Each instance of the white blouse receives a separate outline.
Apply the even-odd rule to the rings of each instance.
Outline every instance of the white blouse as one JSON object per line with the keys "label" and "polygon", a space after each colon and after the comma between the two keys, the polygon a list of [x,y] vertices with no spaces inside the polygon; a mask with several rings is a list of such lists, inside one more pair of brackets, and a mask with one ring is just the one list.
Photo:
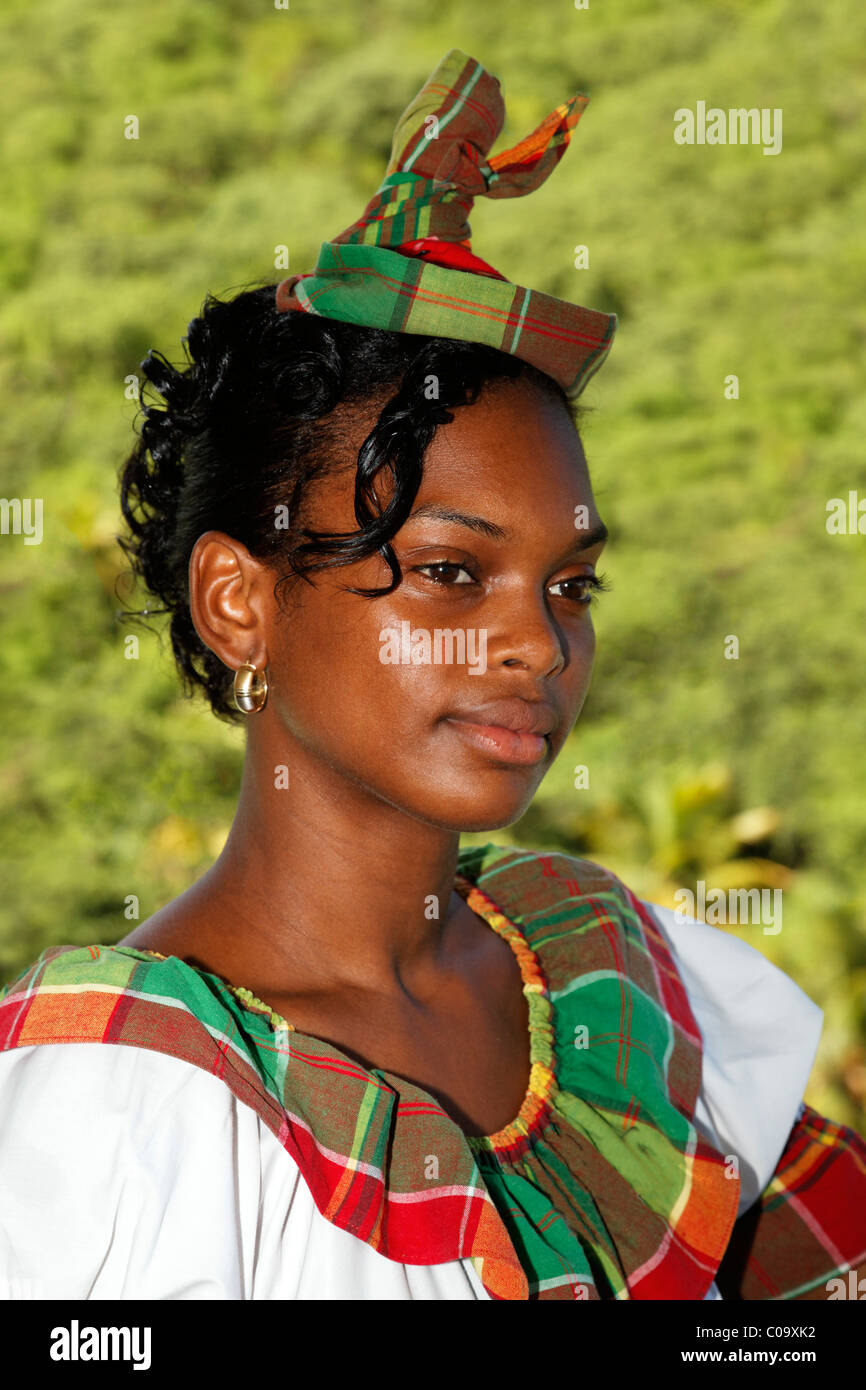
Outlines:
{"label": "white blouse", "polygon": [[[184,1060],[133,1046],[72,1043],[15,1047],[0,1054],[0,1297],[50,1299],[325,1299],[330,1300],[485,1299],[489,1297],[469,1258],[428,1266],[396,1263],[321,1215],[295,1161],[251,1108],[243,1104],[219,1078]],[[793,981],[749,945],[713,926],[678,919],[671,910],[648,904],[677,962],[704,1044],[702,1083],[694,1119],[698,1132],[723,1155],[738,1157],[741,1182],[740,1214],[758,1198],[771,1177],[797,1116],[820,1036],[824,1014]],[[721,1298],[714,1283],[705,1297]]]}

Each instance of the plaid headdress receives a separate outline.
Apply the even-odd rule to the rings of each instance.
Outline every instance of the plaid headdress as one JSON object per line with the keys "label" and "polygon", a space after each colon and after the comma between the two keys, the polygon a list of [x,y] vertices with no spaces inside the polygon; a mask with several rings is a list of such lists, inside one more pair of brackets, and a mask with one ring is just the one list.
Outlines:
{"label": "plaid headdress", "polygon": [[475,197],[506,198],[523,196],[540,186],[556,166],[589,99],[584,93],[568,98],[517,146],[487,157],[503,125],[505,108],[498,80],[464,52],[454,48],[447,53],[398,121],[385,179],[360,218],[332,240],[322,244],[314,271],[290,276],[277,287],[276,302],[280,310],[296,309],[328,318],[392,331],[482,342],[526,360],[558,381],[570,398],[576,398],[606,359],[617,324],[617,315],[591,310],[515,284],[471,252],[469,216]]}

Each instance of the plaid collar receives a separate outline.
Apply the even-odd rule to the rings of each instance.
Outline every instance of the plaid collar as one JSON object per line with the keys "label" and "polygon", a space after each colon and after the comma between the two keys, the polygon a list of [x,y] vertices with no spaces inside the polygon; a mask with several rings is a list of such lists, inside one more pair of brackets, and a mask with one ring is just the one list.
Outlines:
{"label": "plaid collar", "polygon": [[471,906],[511,943],[520,964],[529,1008],[532,1063],[530,1089],[515,1123],[491,1138],[467,1137],[427,1092],[382,1069],[367,1070],[322,1040],[297,1032],[247,993],[175,958],[112,946],[51,946],[0,996],[0,1048],[86,1040],[143,1047],[179,1057],[220,1077],[239,1099],[254,1109],[296,1161],[322,1215],[391,1259],[419,1265],[470,1257],[493,1298],[703,1298],[724,1253],[737,1213],[739,1179],[727,1177],[724,1158],[700,1139],[692,1122],[701,1073],[701,1039],[673,960],[648,912],[613,874],[586,861],[489,845],[460,854],[458,884]]}

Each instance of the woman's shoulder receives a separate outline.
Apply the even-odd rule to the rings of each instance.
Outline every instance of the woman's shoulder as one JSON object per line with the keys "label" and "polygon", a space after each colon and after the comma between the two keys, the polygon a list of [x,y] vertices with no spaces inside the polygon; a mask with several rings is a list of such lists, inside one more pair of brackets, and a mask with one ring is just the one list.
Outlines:
{"label": "woman's shoulder", "polygon": [[814,1063],[823,1025],[823,1012],[793,980],[753,946],[715,926],[687,917],[669,907],[646,903],[667,944],[687,992],[702,1038],[702,1086],[695,1119],[708,1139],[724,1152],[743,1156],[742,1210],[755,1201],[771,1176],[798,1115]]}
{"label": "woman's shoulder", "polygon": [[93,1161],[112,1146],[106,1140],[114,1132],[116,1143],[142,1151],[152,1137],[151,1121],[160,1113],[169,1114],[181,1129],[194,1115],[199,1121],[224,1109],[231,1096],[220,1067],[212,1066],[214,1050],[228,1041],[228,1013],[196,973],[177,959],[156,960],[143,951],[101,944],[51,946],[0,990],[0,1100],[5,1132],[33,1132],[47,1151],[58,1133]]}
{"label": "woman's shoulder", "polygon": [[238,1000],[246,992],[233,989],[216,975],[191,965],[181,958],[127,944],[51,945],[0,990],[0,1050],[38,1042],[77,1041],[126,1042],[141,1046],[159,1042],[168,1019],[191,1035],[234,1029],[246,1013],[260,1013],[269,1025],[282,1022],[267,1006]]}
{"label": "woman's shoulder", "polygon": [[559,849],[535,849],[488,843],[460,852],[460,870],[492,901],[517,921],[530,944],[556,964],[556,947],[567,947],[567,969],[590,970],[595,950],[608,954],[623,974],[631,974],[639,985],[646,976],[645,963],[658,976],[672,969],[705,1014],[730,1023],[735,1016],[776,1032],[783,1017],[788,1021],[787,1032],[816,1044],[823,1013],[796,983],[757,948],[724,930],[644,897],[608,867]]}
{"label": "woman's shoulder", "polygon": [[[624,924],[623,936],[653,957],[654,964],[669,960],[686,990],[690,1003],[701,1012],[702,1032],[721,1042],[722,1035],[730,1037],[734,1026],[747,1026],[753,1041],[766,1034],[776,1055],[788,1047],[799,1055],[816,1048],[823,1017],[822,1011],[794,981],[756,947],[720,927],[654,901],[634,890],[614,871],[598,863],[558,850],[524,851],[486,845],[479,883],[490,885],[491,893],[511,875],[515,901],[519,900],[518,882],[525,886],[527,903],[537,902],[537,911],[528,913],[530,925],[544,915],[567,922],[572,918],[609,927],[606,917]],[[639,948],[630,963],[633,970],[642,955]]]}
{"label": "woman's shoulder", "polygon": [[553,993],[567,989],[576,975],[617,975],[638,985],[647,996],[654,998],[673,1020],[689,1031],[692,1022],[668,943],[648,905],[613,871],[600,863],[556,849],[538,849],[488,844],[461,851],[460,871],[493,906],[518,925],[529,946],[539,955]]}
{"label": "woman's shoulder", "polygon": [[558,848],[543,849],[487,843],[462,849],[458,858],[458,872],[532,932],[538,919],[556,914],[563,920],[568,913],[588,912],[596,921],[608,915],[613,923],[625,922],[639,939],[647,928],[651,936],[658,937],[656,923],[646,910],[647,904],[613,870],[595,861],[575,855]]}
{"label": "woman's shoulder", "polygon": [[617,873],[600,863],[557,849],[537,849],[488,843],[461,851],[460,869],[478,888],[518,922],[531,944],[560,939],[585,940],[597,925],[610,937],[610,930],[618,932],[622,941],[639,949],[630,964],[635,967],[641,950],[662,959],[669,956],[684,969],[694,994],[708,1000],[714,994],[738,996],[741,1003],[771,982],[777,995],[798,1004],[802,1012],[813,1017],[820,1012],[797,985],[754,946],[716,926],[657,903],[631,888]]}
{"label": "woman's shoulder", "polygon": [[[252,1111],[241,1104],[220,1078],[168,1054],[137,1047],[103,1047],[75,1042],[51,1046],[20,1046],[0,1054],[0,1193],[0,1288],[35,1298],[101,1298],[218,1299],[251,1297],[248,1245],[275,1146]],[[292,1163],[281,1151],[282,1166],[273,1169],[291,1204]]]}
{"label": "woman's shoulder", "polygon": [[560,884],[570,896],[613,887],[621,882],[612,871],[593,861],[585,859],[558,848],[537,848],[489,842],[462,847],[458,856],[458,872],[483,888],[487,886],[493,897],[495,883],[500,894],[516,884],[526,889],[546,879],[549,885]]}
{"label": "woman's shoulder", "polygon": [[[741,1210],[754,1202],[773,1171],[801,1107],[822,1030],[823,1012],[790,977],[769,961],[759,949],[723,930],[642,897],[606,866],[565,852],[488,844],[466,852],[462,862],[481,890],[515,919],[543,966],[564,1039],[573,1016],[589,1017],[592,990],[600,994],[604,1007],[616,1009],[617,990],[630,994],[628,1034],[633,1043],[642,1023],[638,1001],[647,1001],[645,1045],[652,1050],[653,1020],[664,1014],[687,1054],[690,1043],[697,1043],[700,1081],[694,1100],[694,1123],[712,1146],[741,1160]],[[668,1077],[677,1054],[673,1051],[666,1062]]]}
{"label": "woman's shoulder", "polygon": [[[411,1138],[419,1122],[448,1141],[441,1159],[459,1165],[463,1186],[476,1169],[470,1152],[458,1154],[447,1118],[428,1118],[434,1106],[413,1104],[402,1118],[396,1171],[387,1167],[401,1095],[385,1081],[344,1065],[333,1049],[310,1038],[290,1061],[276,1028],[261,1033],[260,1071],[242,1069],[235,1051],[242,1027],[258,1028],[261,1017],[244,1006],[219,1034],[205,1027],[200,1045],[211,1048],[197,1067],[177,1054],[185,1014],[177,999],[165,999],[163,1051],[156,1031],[139,1032],[129,1006],[167,982],[152,974],[118,993],[120,962],[107,947],[88,961],[63,950],[64,976],[48,975],[61,999],[78,1001],[64,1024],[45,1016],[34,1033],[7,1031],[0,1068],[0,1286],[38,1298],[487,1297],[462,1248],[465,1205],[444,1181],[436,1186],[437,1209],[418,1236],[415,1207],[403,1192],[423,1193],[425,1213],[433,1207],[429,1175],[417,1176],[431,1145]],[[18,1017],[46,976],[37,961],[6,990],[3,1004]],[[113,1040],[130,1046],[101,1046],[90,1016],[105,990],[114,1001]],[[445,1242],[447,1266],[430,1271],[422,1254]],[[241,1046],[241,1060],[252,1062],[259,1034]],[[438,1217],[444,1209],[453,1226],[442,1237]],[[390,1220],[379,1211],[384,1198],[390,1203]],[[380,1221],[390,1234],[386,1256]],[[488,1203],[476,1192],[472,1208]]]}
{"label": "woman's shoulder", "polygon": [[224,981],[175,957],[160,958],[143,949],[97,945],[49,947],[0,992],[0,1059],[5,1077],[25,1071],[10,1064],[16,1052],[47,1054],[27,1064],[26,1076],[41,1078],[68,1071],[86,1079],[97,1074],[117,1075],[119,1089],[134,1077],[138,1095],[161,1094],[161,1062],[170,1065],[191,1086],[198,1072],[219,1092],[229,1093],[252,1109],[271,1130],[278,1132],[280,1107],[274,1077],[288,1051],[288,1027],[266,1007],[228,986]]}
{"label": "woman's shoulder", "polygon": [[[153,1139],[152,1121],[159,1115],[171,1115],[182,1128],[209,1113],[224,1112],[230,1093],[220,1079],[168,1052],[139,1047],[96,1047],[93,1043],[55,1037],[51,1046],[27,1042],[0,1050],[0,1110],[4,1116],[3,1135],[20,1148],[21,1135],[28,1134],[47,1154],[59,1138],[57,1153],[62,1156],[77,1148],[94,1160],[108,1150],[107,1137],[114,1133],[113,1143],[126,1143],[142,1153]],[[187,1104],[194,1092],[194,1106]]]}
{"label": "woman's shoulder", "polygon": [[0,1286],[38,1298],[251,1298],[252,1252],[260,1203],[268,1192],[287,1212],[296,1199],[298,1168],[276,1139],[278,1104],[258,1066],[258,1041],[273,1054],[276,1036],[264,1017],[238,1003],[225,986],[173,958],[161,960],[129,947],[52,945],[5,987],[0,998],[0,1189]]}

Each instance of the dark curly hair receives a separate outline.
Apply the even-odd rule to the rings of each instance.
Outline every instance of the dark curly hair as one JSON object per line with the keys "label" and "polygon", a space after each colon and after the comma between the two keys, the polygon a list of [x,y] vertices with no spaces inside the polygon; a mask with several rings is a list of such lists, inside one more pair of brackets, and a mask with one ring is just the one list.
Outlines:
{"label": "dark curly hair", "polygon": [[[179,370],[153,349],[139,367],[146,381],[164,398],[165,409],[141,401],[144,420],[138,440],[119,474],[121,509],[130,534],[116,539],[131,563],[131,572],[165,607],[126,612],[123,619],[169,612],[172,650],[186,692],[202,687],[216,716],[233,723],[243,720],[232,699],[233,672],[200,640],[189,611],[188,563],[196,539],[208,529],[222,529],[275,569],[278,584],[314,571],[355,562],[378,552],[391,567],[393,582],[380,590],[348,589],[369,598],[391,593],[401,580],[400,566],[389,543],[409,516],[423,476],[423,458],[439,424],[454,420],[448,408],[473,403],[489,382],[523,379],[560,401],[576,426],[585,409],[569,399],[552,378],[512,355],[482,344],[378,330],[275,308],[275,283],[246,288],[229,300],[207,295],[200,315],[189,324],[185,340],[187,363]],[[304,529],[302,505],[310,480],[346,463],[341,437],[350,412],[362,403],[381,405],[377,420],[358,451],[354,499],[359,531],[342,535]],[[378,509],[372,485],[386,465],[393,471],[394,492],[384,512]],[[276,508],[287,508],[288,526],[275,525]]]}

